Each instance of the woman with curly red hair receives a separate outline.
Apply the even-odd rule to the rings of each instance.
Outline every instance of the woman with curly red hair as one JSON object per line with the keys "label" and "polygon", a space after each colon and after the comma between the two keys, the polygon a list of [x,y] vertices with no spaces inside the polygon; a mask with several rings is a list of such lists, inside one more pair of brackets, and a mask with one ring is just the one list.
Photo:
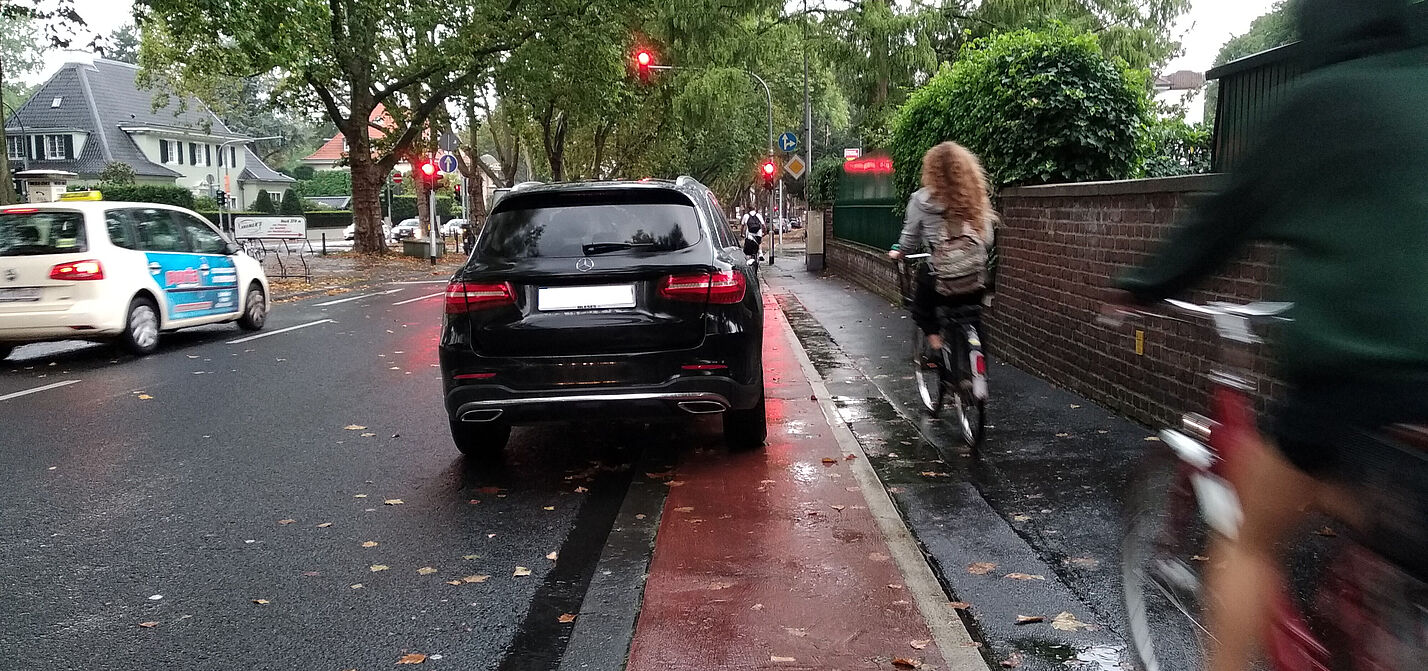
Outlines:
{"label": "woman with curly red hair", "polygon": [[981,306],[990,289],[989,256],[993,241],[993,224],[997,216],[991,206],[986,176],[978,158],[963,146],[951,141],[936,145],[925,154],[922,163],[921,188],[913,194],[907,205],[905,224],[897,247],[888,253],[892,259],[901,259],[904,253],[924,247],[932,253],[929,262],[921,265],[917,274],[912,309],[914,320],[927,336],[931,352],[942,348],[941,327],[936,314],[938,307]]}

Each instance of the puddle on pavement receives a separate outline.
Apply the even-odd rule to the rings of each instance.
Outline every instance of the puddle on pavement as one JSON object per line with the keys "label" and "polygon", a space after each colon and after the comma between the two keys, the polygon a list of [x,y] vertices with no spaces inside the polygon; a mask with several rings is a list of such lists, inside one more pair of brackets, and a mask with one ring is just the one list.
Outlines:
{"label": "puddle on pavement", "polygon": [[1037,639],[1024,638],[1007,641],[1008,647],[1022,655],[1021,667],[1029,669],[1057,668],[1078,671],[1135,671],[1123,646],[1106,645],[1079,647],[1055,643]]}

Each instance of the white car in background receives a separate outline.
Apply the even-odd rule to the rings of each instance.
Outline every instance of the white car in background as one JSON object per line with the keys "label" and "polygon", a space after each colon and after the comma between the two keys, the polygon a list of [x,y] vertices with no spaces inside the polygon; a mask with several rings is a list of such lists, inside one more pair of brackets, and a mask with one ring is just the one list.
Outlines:
{"label": "white car in background", "polygon": [[390,239],[397,241],[422,237],[421,225],[419,219],[415,218],[410,218],[404,220],[390,230]]}
{"label": "white car in background", "polygon": [[453,218],[440,226],[439,229],[442,236],[451,237],[451,236],[460,237],[463,233],[464,228],[467,224],[467,219]]}
{"label": "white car in background", "polygon": [[220,322],[236,322],[241,329],[258,330],[266,323],[270,296],[268,282],[260,263],[243,252],[204,218],[189,210],[160,204],[72,200],[50,203],[0,207],[0,360],[8,356],[15,347],[34,342],[77,339],[113,341],[136,354],[149,354],[158,347],[161,332]]}
{"label": "white car in background", "polygon": [[[350,241],[355,239],[356,228],[354,223],[345,228],[343,236],[344,240],[348,240]],[[391,239],[391,229],[390,225],[384,222],[382,225],[384,239]]]}

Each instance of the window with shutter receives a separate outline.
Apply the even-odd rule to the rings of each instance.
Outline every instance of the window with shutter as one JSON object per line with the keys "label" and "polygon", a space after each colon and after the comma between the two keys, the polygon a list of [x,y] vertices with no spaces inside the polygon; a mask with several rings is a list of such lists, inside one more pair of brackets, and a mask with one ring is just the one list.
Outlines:
{"label": "window with shutter", "polygon": [[64,135],[64,158],[68,160],[75,158],[74,151],[73,135]]}
{"label": "window with shutter", "polygon": [[197,166],[198,164],[198,152],[197,143],[189,143],[190,160],[190,164]]}
{"label": "window with shutter", "polygon": [[177,158],[177,162],[180,166],[184,164],[184,158],[183,143],[180,141],[174,141],[173,146],[173,152]]}
{"label": "window with shutter", "polygon": [[232,167],[237,168],[238,166],[236,158],[236,148],[230,147],[229,157],[230,163]]}
{"label": "window with shutter", "polygon": [[33,152],[31,158],[38,160],[44,156],[44,136],[40,135],[33,136]]}
{"label": "window with shutter", "polygon": [[218,165],[223,168],[226,165],[225,160],[225,153],[220,145],[217,151],[218,155]]}
{"label": "window with shutter", "polygon": [[160,140],[160,162],[166,164],[170,162],[169,151],[169,143],[165,140]]}
{"label": "window with shutter", "polygon": [[204,145],[205,157],[205,166],[212,166],[212,145]]}

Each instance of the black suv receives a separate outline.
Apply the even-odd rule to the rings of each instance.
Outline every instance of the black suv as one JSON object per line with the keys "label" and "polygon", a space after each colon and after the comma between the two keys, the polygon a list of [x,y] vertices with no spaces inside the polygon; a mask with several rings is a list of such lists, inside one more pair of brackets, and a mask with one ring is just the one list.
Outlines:
{"label": "black suv", "polygon": [[582,418],[643,418],[721,413],[726,440],[736,449],[762,446],[766,433],[762,369],[763,312],[759,284],[711,191],[690,177],[673,181],[599,182],[517,186],[493,207],[469,260],[447,286],[440,360],[451,432],[458,448],[465,454],[498,453],[508,441],[511,425]]}

